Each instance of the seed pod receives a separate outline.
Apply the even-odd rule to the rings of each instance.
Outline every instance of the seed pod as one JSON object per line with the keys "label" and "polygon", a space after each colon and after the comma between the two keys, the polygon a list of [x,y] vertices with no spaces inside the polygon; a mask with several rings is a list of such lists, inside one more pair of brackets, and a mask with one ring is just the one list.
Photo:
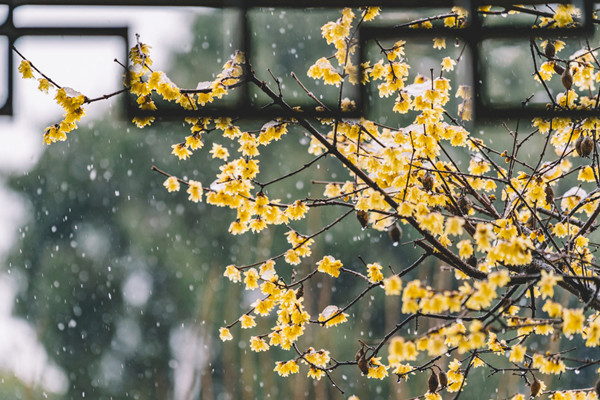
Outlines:
{"label": "seed pod", "polygon": [[302,296],[303,298],[304,290],[302,282],[300,286],[300,287],[296,293],[296,299],[300,299]]}
{"label": "seed pod", "polygon": [[430,192],[433,188],[433,187],[435,180],[434,175],[428,172],[423,176],[422,181],[422,182],[424,189],[428,192]]}
{"label": "seed pod", "polygon": [[446,387],[448,383],[448,379],[446,374],[444,371],[440,371],[439,374],[439,383],[441,388],[445,388]]}
{"label": "seed pod", "polygon": [[570,90],[572,88],[573,82],[573,77],[570,71],[570,68],[567,64],[567,66],[561,77],[562,83],[566,90]]}
{"label": "seed pod", "polygon": [[470,199],[464,195],[461,195],[458,200],[458,206],[462,214],[467,214],[472,207],[472,203]]}
{"label": "seed pod", "polygon": [[364,354],[364,352],[358,360],[357,364],[363,375],[364,375],[368,374],[369,368],[369,360],[366,359]]}
{"label": "seed pod", "polygon": [[553,41],[548,41],[545,47],[544,52],[547,58],[552,58],[554,57],[556,53],[556,49]]}
{"label": "seed pod", "polygon": [[580,144],[580,148],[578,152],[578,154],[582,157],[588,157],[591,153],[594,147],[594,143],[592,138],[589,136],[584,136]]}
{"label": "seed pod", "polygon": [[394,246],[397,246],[400,241],[402,238],[402,230],[398,223],[396,221],[388,230],[388,234]]}
{"label": "seed pod", "polygon": [[594,389],[598,397],[600,398],[600,379],[599,379],[595,382]]}
{"label": "seed pod", "polygon": [[563,74],[565,70],[562,66],[557,63],[554,63],[553,69],[557,74],[561,75]]}
{"label": "seed pod", "polygon": [[534,380],[531,385],[530,390],[530,397],[534,397],[538,395],[541,389],[541,384],[538,379],[534,377]]}
{"label": "seed pod", "polygon": [[367,212],[362,210],[358,210],[356,213],[356,216],[362,228],[362,229],[366,229],[368,225],[368,214]]}
{"label": "seed pod", "polygon": [[365,349],[364,351],[364,346],[361,346],[361,347],[357,352],[355,355],[355,361],[357,361],[362,357],[364,357]]}
{"label": "seed pod", "polygon": [[583,140],[583,136],[581,133],[578,138],[575,142],[575,149],[578,155],[581,155],[581,144]]}
{"label": "seed pod", "polygon": [[428,389],[429,393],[435,393],[437,390],[439,384],[438,375],[432,370],[430,376],[428,380]]}
{"label": "seed pod", "polygon": [[545,200],[547,204],[552,204],[554,200],[554,192],[550,185],[546,185],[544,190],[546,195]]}

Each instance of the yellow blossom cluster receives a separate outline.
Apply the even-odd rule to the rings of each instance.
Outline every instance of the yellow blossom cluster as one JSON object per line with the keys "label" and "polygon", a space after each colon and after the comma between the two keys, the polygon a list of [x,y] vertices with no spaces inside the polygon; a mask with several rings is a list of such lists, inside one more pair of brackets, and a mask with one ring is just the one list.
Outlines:
{"label": "yellow blossom cluster", "polygon": [[[470,134],[466,122],[472,120],[474,94],[468,85],[453,86],[454,70],[461,61],[446,48],[446,39],[434,38],[432,47],[445,54],[428,74],[411,76],[410,41],[378,42],[380,55],[354,66],[359,27],[381,14],[379,7],[362,7],[357,11],[344,7],[339,18],[321,26],[321,35],[335,51],[318,59],[308,68],[307,77],[339,89],[338,111],[355,110],[356,102],[344,95],[344,84],[368,84],[380,98],[389,98],[391,112],[387,123],[365,118],[304,118],[299,108],[292,107],[257,78],[242,52],[235,52],[212,81],[200,82],[195,89],[181,89],[164,72],[151,68],[150,46],[139,42],[131,49],[125,85],[145,113],[132,121],[141,129],[154,121],[155,100],[173,102],[184,110],[193,111],[225,96],[238,85],[253,83],[288,115],[247,125],[235,116],[185,118],[191,132],[170,148],[177,160],[187,161],[204,148],[221,166],[211,183],[165,174],[165,190],[177,193],[184,184],[188,200],[231,209],[229,231],[233,236],[250,232],[259,234],[278,225],[286,241],[279,256],[246,265],[227,265],[222,275],[251,293],[254,302],[240,317],[219,329],[221,341],[233,340],[231,329],[238,324],[245,331],[269,325],[268,331],[248,333],[250,351],[267,352],[274,346],[293,353],[289,360],[276,362],[274,371],[284,377],[298,373],[303,363],[309,378],[319,380],[341,365],[356,365],[365,377],[383,380],[393,373],[404,379],[424,370],[416,362],[452,353],[453,360],[444,368],[433,365],[445,379],[443,386],[431,386],[423,398],[440,400],[440,391],[457,392],[465,387],[469,369],[490,366],[499,358],[526,374],[564,374],[568,371],[561,351],[540,351],[530,344],[530,337],[557,335],[584,340],[587,347],[600,346],[600,315],[585,308],[597,306],[597,269],[593,261],[597,245],[590,236],[600,211],[598,151],[596,143],[600,127],[600,118],[594,116],[537,118],[532,121],[533,131],[526,135],[509,129],[513,148],[497,151],[492,144]],[[423,258],[437,257],[435,276],[404,270],[390,273],[376,260],[356,269],[346,256],[314,255],[317,237],[348,215],[356,215],[362,228],[388,232],[394,244],[404,243],[402,227],[410,231],[408,242],[423,249]],[[302,346],[309,326],[333,328],[353,318],[352,306],[376,290],[408,320],[426,320],[427,329],[404,330],[401,323],[372,346],[362,342],[354,361],[338,364],[328,350]],[[555,93],[548,110],[597,110],[597,83],[600,79],[596,50],[586,47],[564,57],[565,43],[554,39],[538,42],[532,41],[532,56],[541,60],[532,78],[545,87],[559,75],[565,90]],[[305,146],[314,159],[296,171],[265,182],[260,156],[291,129],[310,137]],[[333,175],[324,183],[323,198],[277,198],[271,185],[307,169],[324,156],[335,158],[345,168],[343,176]],[[55,100],[64,110],[64,121],[46,129],[44,143],[62,141],[86,112],[82,107],[91,100],[70,88],[58,87],[44,76],[37,79],[41,91],[56,90]],[[304,291],[315,291],[311,278],[339,283],[341,275],[355,278],[367,287],[353,300],[316,309]],[[297,224],[323,205],[343,206],[348,212],[316,233],[303,234]],[[549,12],[535,12],[538,27],[573,27],[581,15],[573,5],[558,4]],[[466,28],[470,12],[454,6],[449,13],[416,21],[408,26],[428,29],[436,24],[454,29]],[[543,153],[533,162],[520,160],[518,154],[533,136],[545,142]],[[555,391],[550,399],[596,398],[592,392]],[[563,289],[587,303],[584,307],[563,302],[556,293]],[[18,68],[25,79],[36,79],[37,70],[25,59]],[[545,385],[534,376],[531,391],[536,397]],[[477,8],[482,15],[494,14],[492,5]],[[307,90],[307,94],[319,103],[318,110],[329,108]],[[508,13],[532,11],[522,5]],[[566,187],[565,178],[579,181]],[[381,361],[387,348],[387,364]],[[288,265],[276,267],[278,259]]]}
{"label": "yellow blossom cluster", "polygon": [[[63,119],[62,121],[46,128],[43,137],[43,143],[47,145],[60,141],[65,141],[67,138],[67,133],[77,129],[77,124],[86,113],[85,109],[81,106],[90,100],[81,93],[69,87],[60,87],[50,80],[44,75],[37,79],[39,84],[38,88],[41,92],[48,93],[51,91],[56,91],[54,98],[57,104],[64,110]],[[34,72],[38,73],[29,60],[21,60],[18,70],[24,79],[35,79]]]}

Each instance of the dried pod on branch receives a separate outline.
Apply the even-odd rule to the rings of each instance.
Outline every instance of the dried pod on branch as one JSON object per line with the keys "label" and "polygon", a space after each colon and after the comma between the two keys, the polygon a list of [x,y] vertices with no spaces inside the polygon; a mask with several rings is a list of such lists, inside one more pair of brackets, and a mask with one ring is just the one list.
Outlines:
{"label": "dried pod on branch", "polygon": [[433,188],[435,180],[434,175],[429,172],[428,172],[423,176],[422,180],[423,188],[428,192],[430,192]]}
{"label": "dried pod on branch", "polygon": [[593,139],[589,136],[585,136],[581,141],[579,148],[578,153],[581,157],[588,157],[592,152],[594,145]]}
{"label": "dried pod on branch", "polygon": [[402,229],[398,223],[396,221],[388,230],[388,234],[394,246],[397,246],[402,238]]}
{"label": "dried pod on branch", "polygon": [[440,370],[438,378],[439,378],[439,384],[441,388],[445,388],[448,384],[448,378],[446,373],[442,370]]}
{"label": "dried pod on branch", "polygon": [[561,77],[561,79],[562,83],[566,90],[570,90],[572,88],[573,82],[573,77],[570,71],[570,67],[567,65]]}
{"label": "dried pod on branch", "polygon": [[362,210],[358,210],[356,213],[356,216],[362,228],[362,229],[366,229],[368,225],[368,214],[367,212]]}
{"label": "dried pod on branch", "polygon": [[428,380],[428,390],[430,393],[434,393],[438,390],[439,382],[438,375],[432,370],[430,376]]}
{"label": "dried pod on branch", "polygon": [[541,385],[540,381],[536,378],[534,376],[534,379],[530,387],[530,397],[536,397],[539,393],[541,389]]}
{"label": "dried pod on branch", "polygon": [[544,50],[544,54],[549,58],[553,58],[556,54],[556,48],[553,41],[548,41],[546,45]]}
{"label": "dried pod on branch", "polygon": [[564,73],[565,69],[565,68],[560,65],[556,63],[554,63],[553,69],[557,74],[562,75]]}

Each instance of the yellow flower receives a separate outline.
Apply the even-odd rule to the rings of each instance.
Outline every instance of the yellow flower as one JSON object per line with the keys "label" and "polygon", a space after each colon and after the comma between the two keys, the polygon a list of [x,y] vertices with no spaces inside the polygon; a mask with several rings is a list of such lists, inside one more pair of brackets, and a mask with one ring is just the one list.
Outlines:
{"label": "yellow flower", "polygon": [[258,300],[252,305],[254,308],[254,312],[260,315],[265,316],[269,314],[271,310],[275,305],[275,303],[271,298],[267,298],[262,300]]}
{"label": "yellow flower", "polygon": [[261,232],[262,230],[266,228],[267,224],[264,218],[263,218],[259,216],[251,220],[249,225],[253,232],[258,233],[256,232]]}
{"label": "yellow flower", "polygon": [[572,14],[575,14],[577,9],[572,5],[559,4],[556,9],[556,11],[553,18],[556,22],[559,28],[565,27],[573,22]]}
{"label": "yellow flower", "polygon": [[373,379],[383,379],[388,376],[388,367],[380,363],[380,357],[372,357],[369,362],[369,367],[367,377]]}
{"label": "yellow flower", "polygon": [[176,155],[181,161],[181,159],[186,160],[192,153],[189,149],[182,144],[175,144],[171,146],[173,150],[171,154]]}
{"label": "yellow flower", "polygon": [[538,334],[546,336],[551,334],[554,332],[554,328],[552,325],[548,324],[539,324],[541,325],[536,325],[534,329],[535,333]]}
{"label": "yellow flower", "polygon": [[561,201],[561,209],[564,211],[569,211],[575,207],[581,200],[587,196],[587,192],[579,187],[573,187],[563,194],[563,197]]}
{"label": "yellow flower", "polygon": [[513,346],[510,352],[509,361],[514,363],[518,363],[523,361],[526,351],[526,347],[521,345],[517,345]]}
{"label": "yellow flower", "polygon": [[285,254],[285,260],[288,264],[293,265],[298,265],[301,261],[301,259],[299,255],[295,250],[291,249],[289,249]]}
{"label": "yellow flower", "polygon": [[479,157],[481,156],[476,156],[478,157],[471,158],[468,170],[471,174],[476,175],[482,175],[490,170],[490,164],[484,160]]}
{"label": "yellow flower", "polygon": [[307,72],[307,75],[315,79],[323,79],[325,84],[332,85],[337,85],[343,80],[339,74],[326,58],[319,58],[316,63],[311,66]]}
{"label": "yellow flower", "polygon": [[479,357],[475,357],[472,362],[471,364],[473,368],[477,368],[485,365],[484,361],[480,358]]}
{"label": "yellow flower", "polygon": [[294,220],[299,220],[303,218],[308,210],[308,208],[302,201],[298,200],[295,202],[286,209],[285,213],[288,218]]}
{"label": "yellow flower", "polygon": [[390,342],[388,350],[389,351],[388,360],[390,364],[394,364],[398,363],[402,361],[415,361],[419,353],[416,346],[414,342],[410,341],[406,341],[403,337],[395,336]]}
{"label": "yellow flower", "polygon": [[220,338],[222,341],[226,341],[234,339],[230,332],[228,328],[222,327],[219,331]]}
{"label": "yellow flower", "polygon": [[193,150],[194,150],[202,148],[204,144],[202,142],[199,135],[191,135],[186,137],[186,139],[185,146]]}
{"label": "yellow flower", "polygon": [[311,366],[307,375],[309,377],[313,379],[319,380],[325,375],[325,371],[321,370],[323,369],[318,369]]}
{"label": "yellow flower", "polygon": [[343,264],[338,260],[335,259],[331,256],[326,256],[317,263],[319,273],[320,272],[326,273],[334,277],[338,277],[341,271],[339,271]]}
{"label": "yellow flower", "polygon": [[446,43],[445,38],[435,38],[433,39],[434,45],[433,43],[433,48],[442,50],[440,49],[446,48]]}
{"label": "yellow flower", "polygon": [[256,336],[252,336],[250,340],[250,347],[252,351],[256,352],[267,351],[270,347],[264,339]]}
{"label": "yellow flower", "polygon": [[587,246],[589,242],[589,238],[582,236],[578,236],[576,240],[575,241],[576,246],[580,249],[586,247],[588,247]]}
{"label": "yellow flower", "polygon": [[449,57],[445,57],[442,61],[441,66],[442,64],[442,70],[445,71],[451,71],[453,70],[455,65],[456,65],[456,61]]}
{"label": "yellow flower", "polygon": [[225,161],[227,161],[228,157],[229,157],[229,153],[227,149],[221,145],[216,143],[213,143],[212,149],[210,150],[210,154],[212,154],[212,157],[215,158],[221,159]]}
{"label": "yellow flower", "polygon": [[50,88],[50,84],[48,80],[44,78],[39,78],[38,80],[39,84],[38,89],[39,90],[45,93],[48,93]]}
{"label": "yellow flower", "polygon": [[24,79],[34,78],[33,71],[32,67],[30,62],[26,60],[22,60],[18,68],[18,70],[22,75]]}
{"label": "yellow flower", "polygon": [[545,299],[547,297],[552,298],[554,295],[554,287],[558,281],[562,281],[562,276],[556,276],[552,271],[549,273],[543,269],[541,272],[541,278],[537,285],[539,288],[542,295],[542,299]]}
{"label": "yellow flower", "polygon": [[329,351],[323,350],[316,351],[312,347],[309,348],[309,352],[305,355],[305,359],[309,362],[319,367],[324,368],[330,359]]}
{"label": "yellow flower", "polygon": [[459,251],[459,256],[464,259],[468,258],[472,255],[474,250],[471,244],[470,240],[465,239],[457,243],[457,247]]}
{"label": "yellow flower", "polygon": [[249,270],[244,273],[245,277],[244,282],[246,286],[246,290],[252,290],[258,288],[258,282],[259,276],[257,270],[254,268],[250,268]]}
{"label": "yellow flower", "polygon": [[401,294],[402,282],[400,278],[396,275],[386,278],[383,282],[386,295],[399,295]]}
{"label": "yellow flower", "polygon": [[188,200],[197,203],[202,201],[202,194],[203,192],[201,183],[193,180],[188,181],[189,186],[187,192],[189,195]]}
{"label": "yellow flower", "polygon": [[594,182],[595,180],[594,173],[591,167],[589,166],[585,166],[579,173],[577,177],[578,180],[586,182]]}
{"label": "yellow flower", "polygon": [[511,278],[510,277],[509,272],[506,270],[503,270],[491,273],[490,273],[488,277],[488,281],[494,285],[501,288],[505,286],[509,283]]}
{"label": "yellow flower", "polygon": [[563,333],[568,336],[569,336],[575,333],[579,333],[583,331],[583,326],[585,319],[582,309],[563,309],[562,315],[563,321]]}
{"label": "yellow flower", "polygon": [[228,265],[223,275],[233,282],[240,282],[241,280],[241,273],[239,269],[234,265]]}
{"label": "yellow flower", "polygon": [[497,336],[495,333],[491,332],[490,331],[487,344],[489,349],[494,352],[499,353],[500,353],[505,349],[506,345],[504,340],[498,340]]}
{"label": "yellow flower", "polygon": [[[380,13],[381,9],[380,7],[367,7],[366,11],[363,18],[365,22],[366,21],[369,21],[374,19]],[[355,399],[358,400],[358,399],[359,398]]]}
{"label": "yellow flower", "polygon": [[562,223],[557,223],[552,229],[552,233],[557,236],[561,238],[562,238],[568,235],[568,229],[566,225]]}
{"label": "yellow flower", "polygon": [[347,321],[348,314],[342,313],[338,307],[334,305],[329,305],[323,309],[323,311],[319,314],[318,321],[321,322],[328,321],[324,323],[326,327],[334,326]]}
{"label": "yellow flower", "polygon": [[176,177],[172,176],[168,177],[163,184],[164,187],[167,188],[168,192],[180,191],[180,184]]}
{"label": "yellow flower", "polygon": [[462,234],[463,232],[463,227],[465,223],[464,219],[460,217],[451,217],[446,220],[446,224],[445,231],[446,235],[453,235],[458,236]]}
{"label": "yellow flower", "polygon": [[476,227],[476,232],[474,238],[478,247],[478,250],[483,251],[488,251],[492,249],[491,242],[495,239],[495,235],[490,224],[478,223]]}
{"label": "yellow flower", "polygon": [[274,369],[275,373],[276,372],[281,376],[286,377],[290,375],[288,374],[294,374],[298,372],[299,371],[299,367],[296,361],[292,360],[289,361],[284,363],[280,361],[276,362],[276,366]]}
{"label": "yellow flower", "polygon": [[247,329],[256,326],[255,318],[256,317],[245,314],[240,318],[240,320],[242,329]]}
{"label": "yellow flower", "polygon": [[560,303],[552,302],[551,300],[547,300],[544,305],[542,309],[544,311],[552,318],[556,318],[561,316],[562,312],[562,306]]}
{"label": "yellow flower", "polygon": [[368,276],[369,280],[372,282],[380,282],[382,279],[383,281],[382,266],[378,263],[367,264]]}

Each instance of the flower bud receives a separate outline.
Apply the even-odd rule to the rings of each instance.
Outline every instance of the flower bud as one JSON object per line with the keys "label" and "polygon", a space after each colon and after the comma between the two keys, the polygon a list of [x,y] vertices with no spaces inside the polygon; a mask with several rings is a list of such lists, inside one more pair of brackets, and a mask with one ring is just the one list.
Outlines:
{"label": "flower bud", "polygon": [[538,395],[541,389],[541,384],[538,379],[534,377],[534,380],[531,385],[530,390],[530,397],[534,397]]}
{"label": "flower bud", "polygon": [[566,67],[561,77],[562,83],[566,90],[570,90],[572,88],[573,82],[573,77],[570,71],[570,67],[568,66]]}
{"label": "flower bud", "polygon": [[367,360],[364,353],[363,353],[358,360],[357,364],[359,368],[363,375],[364,375],[368,374],[369,368],[369,360]]}
{"label": "flower bud", "polygon": [[428,389],[429,393],[435,393],[437,390],[439,384],[438,375],[432,370],[430,376],[428,380]]}
{"label": "flower bud", "polygon": [[435,180],[434,175],[429,172],[428,172],[423,176],[422,180],[423,188],[428,192],[430,192],[433,188],[433,187]]}
{"label": "flower bud", "polygon": [[396,222],[388,229],[388,233],[390,238],[391,239],[394,246],[397,246],[400,241],[402,238],[402,230],[398,223]]}
{"label": "flower bud", "polygon": [[547,58],[552,58],[554,57],[556,53],[556,49],[553,41],[548,41],[545,47],[544,52]]}
{"label": "flower bud", "polygon": [[576,149],[578,153],[581,157],[588,157],[591,153],[594,147],[594,143],[592,138],[590,136],[586,136],[582,138],[579,149],[578,151],[576,147]]}
{"label": "flower bud", "polygon": [[302,282],[300,286],[300,287],[296,293],[296,299],[301,299],[299,298],[303,297],[304,292],[304,288]]}
{"label": "flower bud", "polygon": [[440,371],[439,374],[439,383],[441,388],[445,388],[448,384],[448,379],[446,374],[444,371]]}
{"label": "flower bud", "polygon": [[356,216],[362,228],[362,229],[366,229],[368,225],[368,214],[367,212],[362,210],[358,210],[356,213]]}
{"label": "flower bud", "polygon": [[560,75],[562,75],[564,72],[565,70],[566,69],[557,63],[554,63],[553,68],[556,73]]}
{"label": "flower bud", "polygon": [[549,204],[553,203],[554,199],[554,192],[550,185],[546,185],[544,190],[545,192],[546,197],[545,198],[546,203]]}

